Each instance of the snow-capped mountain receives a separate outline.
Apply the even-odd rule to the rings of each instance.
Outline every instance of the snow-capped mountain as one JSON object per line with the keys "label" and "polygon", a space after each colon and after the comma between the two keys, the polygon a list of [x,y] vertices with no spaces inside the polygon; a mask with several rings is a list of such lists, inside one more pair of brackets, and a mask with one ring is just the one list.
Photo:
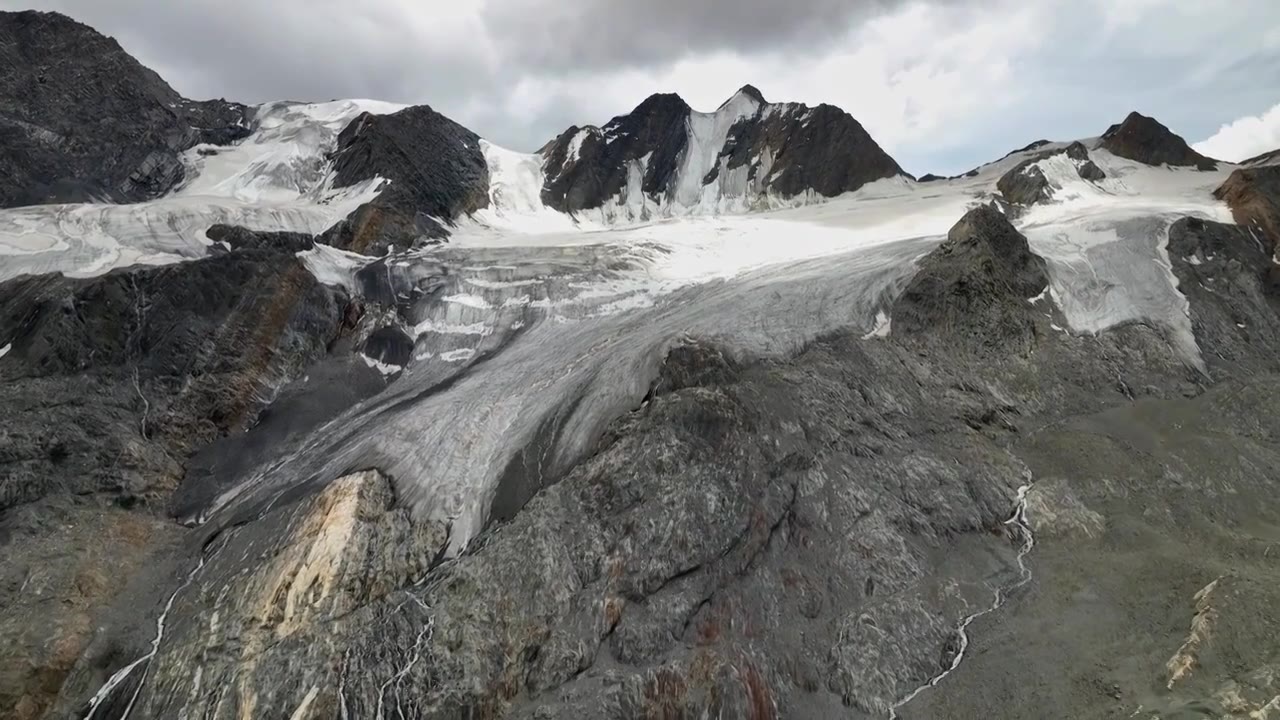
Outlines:
{"label": "snow-capped mountain", "polygon": [[1263,156],[1238,167],[1200,156],[1159,121],[1134,113],[1096,137],[1039,141],[954,178],[910,177],[841,109],[769,102],[748,85],[712,112],[696,112],[676,95],[656,95],[601,126],[572,127],[532,154],[499,147],[430,108],[360,100],[240,104],[186,101],[109,39],[59,14],[0,12],[0,118],[0,716],[24,718],[562,718],[1179,717],[1188,713],[1264,718],[1280,692],[1273,670],[1280,580],[1267,549],[1275,536],[1280,394],[1280,168]]}
{"label": "snow-capped mountain", "polygon": [[756,88],[746,85],[711,113],[693,111],[678,95],[652,95],[629,114],[616,117],[602,127],[572,127],[541,149],[546,176],[542,197],[547,205],[561,211],[607,221],[638,220],[685,214],[719,214],[774,207],[832,197],[855,190],[870,182],[905,174],[850,115],[828,104],[812,108],[796,103],[767,103]]}

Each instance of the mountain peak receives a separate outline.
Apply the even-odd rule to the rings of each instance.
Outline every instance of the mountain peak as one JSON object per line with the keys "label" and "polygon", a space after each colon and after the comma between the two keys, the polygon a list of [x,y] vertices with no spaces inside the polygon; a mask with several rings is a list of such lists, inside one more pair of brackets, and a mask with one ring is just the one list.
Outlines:
{"label": "mountain peak", "polygon": [[761,104],[768,104],[761,92],[754,86],[750,84],[744,84],[731,98],[741,96],[749,97]]}
{"label": "mountain peak", "polygon": [[1115,155],[1151,165],[1194,166],[1201,170],[1216,170],[1216,162],[1193,150],[1186,141],[1154,118],[1132,110],[1122,123],[1110,126],[1102,136],[1102,147]]}

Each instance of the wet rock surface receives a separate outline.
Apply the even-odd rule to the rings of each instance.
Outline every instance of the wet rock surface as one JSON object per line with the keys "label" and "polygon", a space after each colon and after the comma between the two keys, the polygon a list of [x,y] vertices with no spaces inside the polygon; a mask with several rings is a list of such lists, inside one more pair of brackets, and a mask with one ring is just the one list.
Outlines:
{"label": "wet rock surface", "polygon": [[6,169],[0,178],[0,208],[36,204],[98,200],[129,202],[156,197],[182,182],[186,173],[179,154],[200,143],[226,144],[247,136],[251,112],[245,106],[221,100],[193,101],[182,97],[153,72],[125,53],[114,40],[55,12],[0,12],[0,164]]}

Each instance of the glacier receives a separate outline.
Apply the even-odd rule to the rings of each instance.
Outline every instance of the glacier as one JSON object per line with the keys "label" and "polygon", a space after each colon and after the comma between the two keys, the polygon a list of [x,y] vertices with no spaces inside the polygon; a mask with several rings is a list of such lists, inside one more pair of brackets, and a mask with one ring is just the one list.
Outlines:
{"label": "glacier", "polygon": [[[934,248],[965,209],[992,200],[996,178],[1034,153],[1018,152],[958,178],[920,183],[903,176],[880,180],[833,199],[801,197],[770,204],[748,202],[746,167],[720,169],[715,181],[704,185],[735,122],[762,110],[757,99],[740,92],[713,113],[693,113],[671,203],[662,204],[639,191],[646,157],[634,162],[632,182],[612,204],[572,216],[543,205],[544,158],[481,142],[490,177],[489,206],[458,220],[448,243],[373,259],[321,246],[301,254],[316,278],[360,292],[360,270],[376,263],[393,294],[429,278],[438,290],[418,300],[401,321],[415,348],[405,367],[364,358],[392,381],[381,394],[347,411],[284,456],[222,494],[197,520],[229,523],[289,490],[374,466],[396,479],[402,497],[424,515],[451,526],[450,552],[459,553],[486,525],[508,468],[537,438],[552,435],[542,467],[549,476],[566,470],[597,441],[601,427],[642,400],[666,351],[688,337],[711,339],[744,358],[787,354],[827,331],[850,325],[870,338],[892,332],[885,309],[913,272],[912,261]],[[43,271],[84,277],[131,264],[176,262],[208,253],[204,231],[214,223],[240,224],[253,229],[319,233],[376,195],[382,180],[334,190],[328,157],[342,128],[360,112],[395,112],[397,105],[352,99],[319,104],[269,103],[256,108],[253,134],[231,147],[197,146],[187,153],[188,181],[164,198],[134,205],[97,204],[31,207],[0,211],[0,279]],[[1230,213],[1211,193],[1232,168],[1209,172],[1140,165],[1095,148],[1089,155],[1108,175],[1100,184],[1084,181],[1061,155],[1038,162],[1055,194],[1015,219],[1033,249],[1049,262],[1052,298],[1073,333],[1092,334],[1127,322],[1146,321],[1162,327],[1190,367],[1203,366],[1165,249],[1169,224],[1184,214],[1230,222]],[[757,179],[768,175],[771,158],[762,156]]]}

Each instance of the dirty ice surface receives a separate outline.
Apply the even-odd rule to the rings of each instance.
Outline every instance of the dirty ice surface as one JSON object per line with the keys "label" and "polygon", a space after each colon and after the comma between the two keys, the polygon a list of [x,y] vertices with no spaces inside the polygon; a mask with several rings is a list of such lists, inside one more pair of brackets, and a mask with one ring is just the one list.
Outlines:
{"label": "dirty ice surface", "polygon": [[[641,401],[668,348],[691,339],[711,340],[740,355],[765,356],[791,352],[824,331],[846,326],[872,339],[890,333],[886,309],[913,272],[913,261],[936,246],[967,208],[990,199],[997,177],[1024,157],[1017,155],[981,168],[975,177],[928,183],[891,178],[823,203],[749,214],[693,216],[614,226],[570,222],[532,201],[541,176],[535,161],[489,147],[485,153],[513,171],[494,172],[491,217],[460,225],[448,245],[385,258],[378,273],[399,297],[429,276],[434,292],[416,302],[403,328],[415,340],[414,356],[383,393],[346,413],[278,461],[223,495],[206,511],[223,523],[255,511],[290,489],[375,466],[397,480],[399,494],[421,514],[450,527],[452,553],[462,550],[492,516],[512,504],[509,473],[516,466],[547,480],[564,472],[593,445],[606,424]],[[1199,362],[1183,299],[1174,284],[1165,250],[1169,223],[1187,213],[1229,222],[1229,214],[1210,194],[1226,174],[1147,167],[1094,150],[1092,157],[1109,178],[1093,185],[1047,161],[1044,170],[1056,189],[1054,201],[1027,211],[1017,222],[1051,267],[1053,295],[1076,333],[1092,333],[1131,320],[1148,320],[1165,328],[1191,365]]]}

